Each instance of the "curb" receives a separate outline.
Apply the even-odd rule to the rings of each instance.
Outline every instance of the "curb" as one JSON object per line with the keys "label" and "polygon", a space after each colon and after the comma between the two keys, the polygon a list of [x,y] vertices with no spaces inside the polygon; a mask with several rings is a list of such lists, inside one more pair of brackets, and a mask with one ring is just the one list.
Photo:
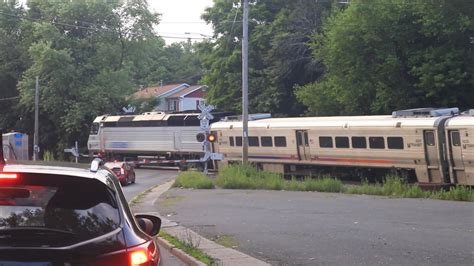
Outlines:
{"label": "curb", "polygon": [[206,264],[198,260],[182,251],[181,249],[177,248],[166,240],[158,236],[157,241],[162,247],[163,247],[168,250],[168,251],[179,259],[186,264],[190,266],[206,266]]}

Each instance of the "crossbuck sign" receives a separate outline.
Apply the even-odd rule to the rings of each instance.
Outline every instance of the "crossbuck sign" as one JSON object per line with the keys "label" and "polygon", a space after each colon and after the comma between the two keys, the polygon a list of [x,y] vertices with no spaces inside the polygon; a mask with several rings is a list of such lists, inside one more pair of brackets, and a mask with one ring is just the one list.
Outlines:
{"label": "crossbuck sign", "polygon": [[203,119],[211,120],[215,117],[210,112],[216,108],[212,105],[205,106],[207,105],[203,104],[199,104],[198,107],[201,112],[201,113],[198,117],[198,119],[202,120]]}

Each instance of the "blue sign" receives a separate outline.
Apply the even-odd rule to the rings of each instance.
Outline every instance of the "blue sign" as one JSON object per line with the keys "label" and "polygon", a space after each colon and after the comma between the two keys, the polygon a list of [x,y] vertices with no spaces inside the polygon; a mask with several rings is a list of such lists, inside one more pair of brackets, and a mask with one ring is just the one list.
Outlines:
{"label": "blue sign", "polygon": [[112,148],[128,148],[128,143],[126,142],[112,142],[111,145]]}
{"label": "blue sign", "polygon": [[22,138],[23,136],[23,134],[21,133],[15,133],[14,136],[14,138]]}
{"label": "blue sign", "polygon": [[15,146],[22,146],[22,141],[15,141]]}

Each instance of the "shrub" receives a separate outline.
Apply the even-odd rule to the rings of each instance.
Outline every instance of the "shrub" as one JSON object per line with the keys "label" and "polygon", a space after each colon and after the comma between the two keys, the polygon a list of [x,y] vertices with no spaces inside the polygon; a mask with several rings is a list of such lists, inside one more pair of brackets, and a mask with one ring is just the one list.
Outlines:
{"label": "shrub", "polygon": [[193,188],[200,189],[210,189],[214,188],[214,185],[212,180],[207,176],[202,173],[198,172],[186,171],[188,172],[183,172],[179,174],[175,181],[173,185],[173,187]]}

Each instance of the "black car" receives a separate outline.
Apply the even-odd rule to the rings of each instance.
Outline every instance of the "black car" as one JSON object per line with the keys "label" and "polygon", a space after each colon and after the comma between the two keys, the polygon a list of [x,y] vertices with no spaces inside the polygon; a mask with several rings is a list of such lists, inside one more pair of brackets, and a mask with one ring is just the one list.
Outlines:
{"label": "black car", "polygon": [[0,159],[0,266],[25,265],[29,266],[104,265],[158,265],[160,261],[160,251],[155,239],[161,227],[161,219],[155,216],[144,214],[132,214],[116,176],[106,168],[99,167],[99,161],[94,161],[88,170],[76,168],[51,166],[16,164],[4,164]]}

